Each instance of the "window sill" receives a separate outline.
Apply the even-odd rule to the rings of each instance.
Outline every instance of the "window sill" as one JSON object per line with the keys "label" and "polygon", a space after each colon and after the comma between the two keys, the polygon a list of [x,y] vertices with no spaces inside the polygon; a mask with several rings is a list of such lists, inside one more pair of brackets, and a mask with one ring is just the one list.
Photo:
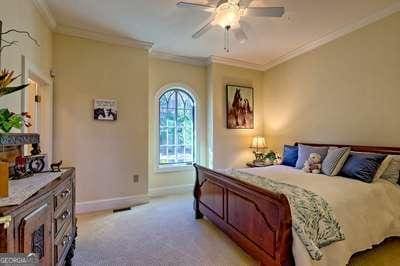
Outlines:
{"label": "window sill", "polygon": [[192,165],[188,165],[184,164],[186,165],[173,165],[157,166],[155,172],[158,173],[176,172],[182,172],[194,170],[194,168]]}

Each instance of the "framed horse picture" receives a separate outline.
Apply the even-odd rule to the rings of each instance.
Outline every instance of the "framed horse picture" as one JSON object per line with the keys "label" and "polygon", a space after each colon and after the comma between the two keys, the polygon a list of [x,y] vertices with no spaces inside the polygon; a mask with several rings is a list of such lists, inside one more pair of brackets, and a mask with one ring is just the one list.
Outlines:
{"label": "framed horse picture", "polygon": [[118,112],[117,106],[117,102],[116,100],[96,99],[94,101],[94,119],[96,120],[109,121],[116,121]]}
{"label": "framed horse picture", "polygon": [[254,129],[254,99],[253,88],[233,85],[226,85],[226,102],[227,124],[227,129]]}

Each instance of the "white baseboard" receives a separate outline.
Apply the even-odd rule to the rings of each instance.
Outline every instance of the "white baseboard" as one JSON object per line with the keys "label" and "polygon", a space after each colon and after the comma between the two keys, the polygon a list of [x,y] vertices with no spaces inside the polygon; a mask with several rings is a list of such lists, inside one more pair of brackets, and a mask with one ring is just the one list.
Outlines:
{"label": "white baseboard", "polygon": [[158,197],[170,195],[179,194],[185,193],[193,191],[194,185],[192,184],[184,184],[186,185],[167,186],[168,187],[150,188],[149,191],[149,196],[152,197]]}
{"label": "white baseboard", "polygon": [[148,203],[149,201],[149,195],[133,195],[135,196],[120,197],[116,198],[106,199],[91,201],[81,202],[77,202],[76,207],[76,213],[80,214],[82,213],[86,213],[105,210],[111,210],[116,209],[125,208],[141,204]]}
{"label": "white baseboard", "polygon": [[77,202],[76,207],[76,213],[79,214],[93,212],[97,211],[110,210],[124,208],[146,203],[150,202],[149,201],[150,197],[158,197],[170,195],[179,194],[185,193],[193,191],[194,184],[188,184],[184,185],[180,185],[163,187],[149,189],[148,195],[137,195],[131,196],[106,199],[82,202]]}

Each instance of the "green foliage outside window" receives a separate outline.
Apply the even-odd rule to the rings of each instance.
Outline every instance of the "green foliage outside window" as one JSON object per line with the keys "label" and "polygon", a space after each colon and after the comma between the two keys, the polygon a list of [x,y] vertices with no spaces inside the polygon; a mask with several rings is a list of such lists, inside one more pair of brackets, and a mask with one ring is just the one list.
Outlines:
{"label": "green foliage outside window", "polygon": [[194,121],[195,113],[194,102],[191,96],[181,89],[171,89],[162,95],[159,100],[160,107],[159,111],[160,117],[159,126],[160,130],[159,135],[159,143],[160,165],[173,164],[192,163],[194,160]]}

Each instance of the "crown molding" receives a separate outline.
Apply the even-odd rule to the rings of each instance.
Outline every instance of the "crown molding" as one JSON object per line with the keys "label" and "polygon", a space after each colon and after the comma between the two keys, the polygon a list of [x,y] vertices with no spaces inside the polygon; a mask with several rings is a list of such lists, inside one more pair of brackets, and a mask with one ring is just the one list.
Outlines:
{"label": "crown molding", "polygon": [[57,25],[54,32],[58,33],[71,36],[88,39],[91,40],[98,41],[106,43],[119,45],[136,48],[141,48],[149,51],[152,47],[154,43],[150,42],[142,41],[131,38],[115,36],[83,29],[72,27],[61,25]]}
{"label": "crown molding", "polygon": [[237,67],[250,69],[259,71],[263,71],[264,70],[264,66],[260,64],[253,63],[235,59],[228,58],[217,56],[210,56],[208,59],[208,64],[218,63],[221,64],[233,66]]}
{"label": "crown molding", "polygon": [[57,25],[56,21],[49,8],[45,0],[32,0],[33,3],[51,30],[53,30],[55,29]]}
{"label": "crown molding", "polygon": [[315,49],[321,46],[337,39],[348,34],[380,20],[395,13],[400,11],[400,3],[396,3],[380,11],[376,12],[353,23],[343,27],[337,30],[326,35],[319,39],[306,44],[295,49],[284,55],[270,61],[262,67],[264,71],[270,69],[291,59],[305,53]]}
{"label": "crown molding", "polygon": [[216,56],[211,56],[207,58],[199,57],[191,57],[172,54],[159,51],[155,50],[151,50],[150,57],[165,60],[181,63],[193,65],[198,66],[206,66],[211,64],[216,63],[233,66],[243,68],[261,71],[263,70],[263,66],[259,64],[256,64],[240,60]]}
{"label": "crown molding", "polygon": [[192,57],[177,55],[169,53],[167,53],[155,50],[151,50],[150,54],[150,57],[165,60],[181,63],[197,66],[206,66],[207,64],[207,58],[197,57]]}

